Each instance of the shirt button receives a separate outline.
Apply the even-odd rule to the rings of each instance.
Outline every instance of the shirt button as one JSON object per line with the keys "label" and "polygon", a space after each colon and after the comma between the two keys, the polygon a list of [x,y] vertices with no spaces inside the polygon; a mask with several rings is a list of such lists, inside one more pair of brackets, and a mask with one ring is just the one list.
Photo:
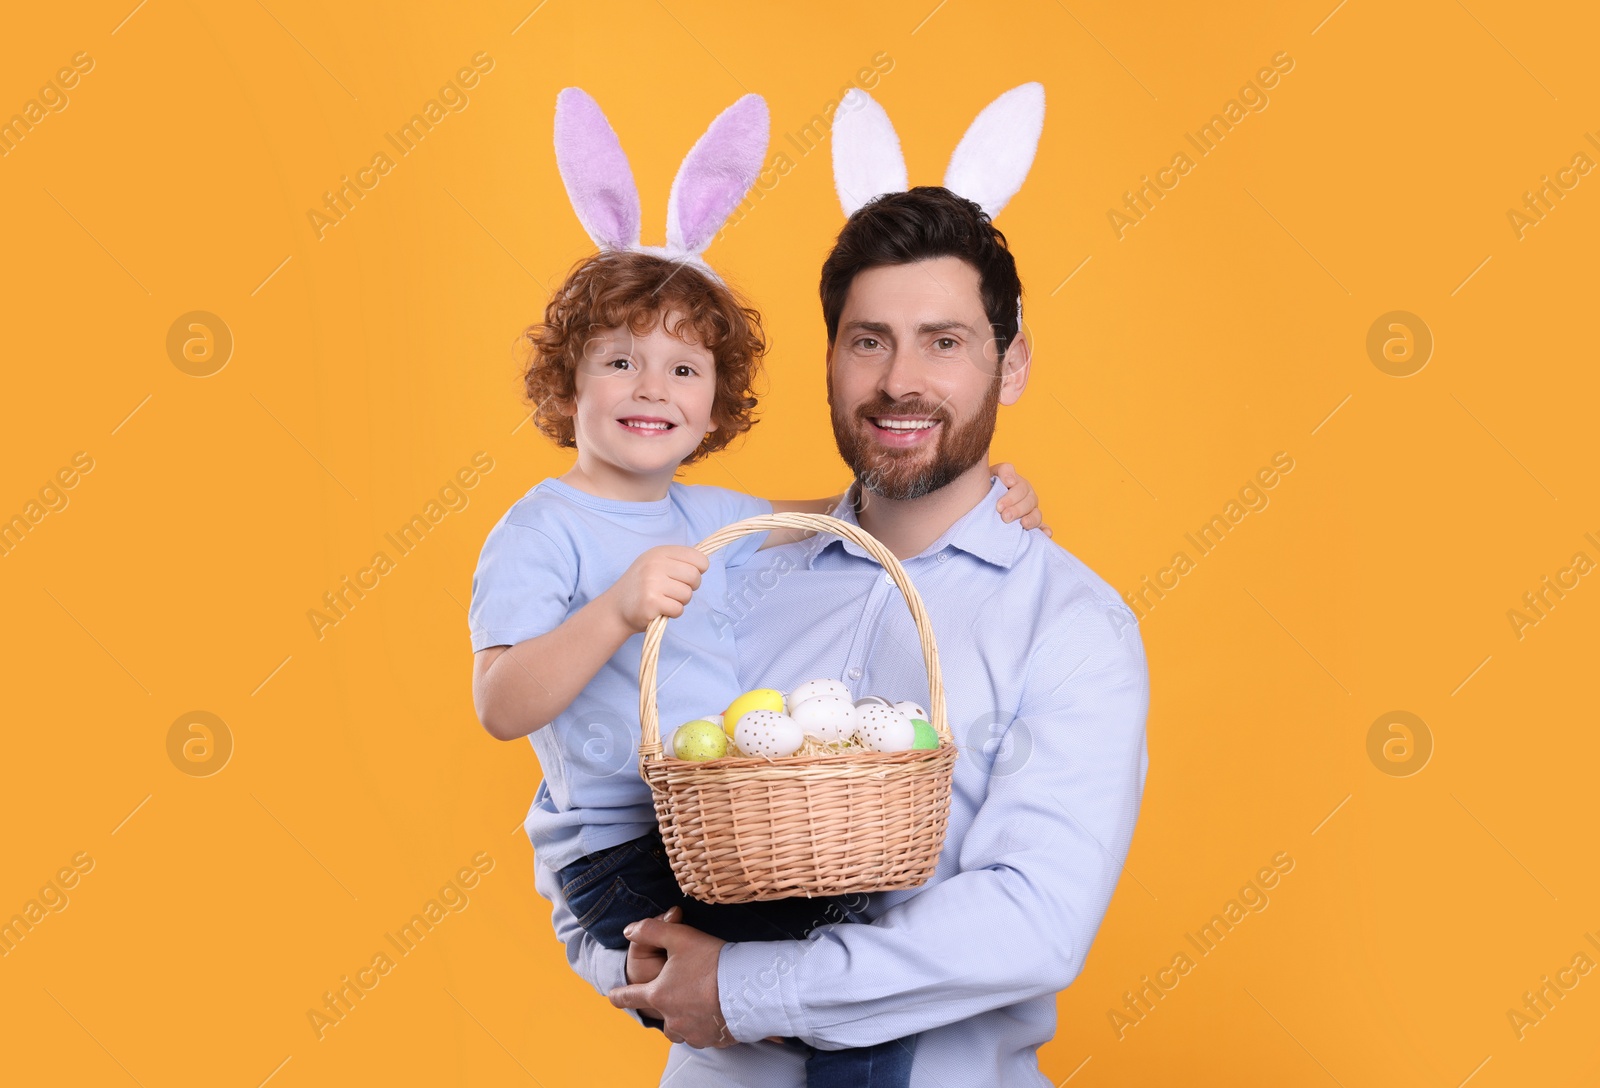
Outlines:
{"label": "shirt button", "polygon": [[849,677],[853,680],[859,680],[862,675],[862,670],[858,667],[852,667],[848,672]]}
{"label": "shirt button", "polygon": [[895,584],[892,574],[887,574],[886,572],[885,579],[886,584],[891,585]]}
{"label": "shirt button", "polygon": [[946,562],[949,558],[949,551],[942,551],[938,554],[937,561],[941,563]]}

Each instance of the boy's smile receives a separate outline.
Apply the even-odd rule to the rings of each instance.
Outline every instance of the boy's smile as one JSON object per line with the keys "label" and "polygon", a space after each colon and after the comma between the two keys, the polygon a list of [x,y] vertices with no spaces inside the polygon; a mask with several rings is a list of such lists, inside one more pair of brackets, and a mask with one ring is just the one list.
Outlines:
{"label": "boy's smile", "polygon": [[666,329],[688,330],[677,312],[667,314],[642,334],[625,327],[600,330],[585,344],[584,359],[575,376],[576,403],[562,409],[573,418],[578,457],[574,468],[562,478],[568,483],[603,497],[634,501],[662,499],[681,462],[694,452],[714,425],[712,417],[716,388],[715,359],[705,346],[676,337]]}

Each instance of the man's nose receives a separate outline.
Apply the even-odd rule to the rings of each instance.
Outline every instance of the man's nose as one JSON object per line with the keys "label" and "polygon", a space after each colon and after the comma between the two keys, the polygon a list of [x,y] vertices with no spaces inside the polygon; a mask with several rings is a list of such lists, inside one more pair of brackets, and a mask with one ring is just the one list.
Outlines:
{"label": "man's nose", "polygon": [[896,401],[922,395],[926,383],[922,363],[915,352],[903,346],[896,346],[881,376],[880,389],[892,400]]}

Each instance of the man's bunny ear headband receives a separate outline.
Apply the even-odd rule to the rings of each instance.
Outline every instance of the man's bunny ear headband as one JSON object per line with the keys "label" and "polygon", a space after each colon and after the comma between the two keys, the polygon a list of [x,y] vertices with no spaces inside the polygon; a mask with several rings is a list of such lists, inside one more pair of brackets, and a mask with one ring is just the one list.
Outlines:
{"label": "man's bunny ear headband", "polygon": [[650,253],[693,265],[719,279],[701,256],[759,175],[769,140],[769,112],[761,96],[748,94],[720,113],[684,158],[670,189],[665,247],[641,247],[640,199],[630,166],[616,134],[593,98],[577,87],[567,87],[557,97],[554,136],[557,164],[571,203],[586,232],[602,250]]}
{"label": "man's bunny ear headband", "polygon": [[[980,112],[953,152],[944,177],[943,187],[978,204],[992,220],[1022,186],[1034,160],[1044,121],[1044,88],[1032,81],[1003,93]],[[899,139],[884,109],[865,92],[853,87],[842,99],[834,117],[832,133],[835,186],[847,217],[881,194],[908,190],[908,175]],[[1017,325],[1021,328],[1021,306],[1019,298]]]}

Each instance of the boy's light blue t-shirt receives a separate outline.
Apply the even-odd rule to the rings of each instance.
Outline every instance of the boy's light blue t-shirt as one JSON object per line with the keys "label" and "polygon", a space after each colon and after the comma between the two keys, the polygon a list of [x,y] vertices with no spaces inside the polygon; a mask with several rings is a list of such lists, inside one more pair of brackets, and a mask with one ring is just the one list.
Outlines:
{"label": "boy's light blue t-shirt", "polygon": [[[512,507],[487,535],[474,576],[469,621],[472,650],[515,644],[548,632],[616,582],[641,553],[660,544],[692,546],[726,524],[773,511],[768,501],[719,487],[671,483],[665,499],[641,502],[600,498],[552,478],[540,482]],[[561,715],[529,736],[544,774],[524,824],[532,844],[544,864],[557,870],[585,855],[639,837],[657,824],[651,793],[639,774],[638,672],[644,635],[632,635]],[[717,550],[683,615],[667,622],[658,662],[658,708],[663,735],[685,721],[724,709],[740,692],[732,623],[722,622],[710,607],[728,599],[727,568],[739,565],[757,550],[767,534],[758,532]],[[538,661],[529,666],[537,678]]]}

